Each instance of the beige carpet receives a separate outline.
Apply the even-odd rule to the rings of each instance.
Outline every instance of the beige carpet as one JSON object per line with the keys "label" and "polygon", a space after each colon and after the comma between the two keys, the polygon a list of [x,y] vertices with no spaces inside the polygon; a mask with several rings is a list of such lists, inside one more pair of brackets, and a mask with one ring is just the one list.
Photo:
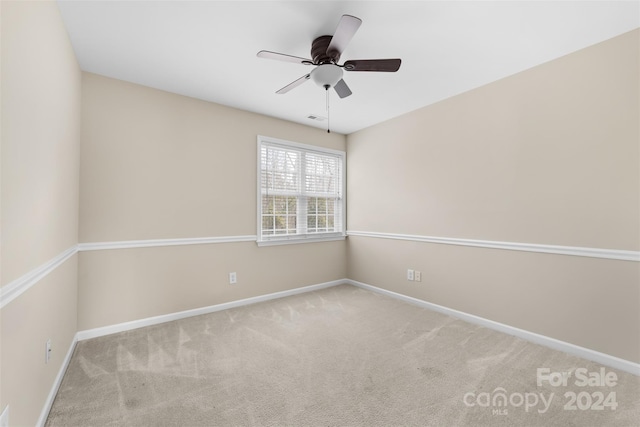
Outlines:
{"label": "beige carpet", "polygon": [[[617,376],[616,386],[576,386],[585,373],[601,373],[599,365],[349,285],[341,286],[79,342],[47,420],[47,426],[243,426],[247,425],[320,426],[640,426],[640,378],[607,367],[604,372]],[[566,386],[553,386],[546,380],[537,386],[537,368],[548,368],[553,380],[561,378],[551,372],[572,372]],[[579,397],[572,406],[571,393]],[[502,392],[507,402],[499,399]]]}

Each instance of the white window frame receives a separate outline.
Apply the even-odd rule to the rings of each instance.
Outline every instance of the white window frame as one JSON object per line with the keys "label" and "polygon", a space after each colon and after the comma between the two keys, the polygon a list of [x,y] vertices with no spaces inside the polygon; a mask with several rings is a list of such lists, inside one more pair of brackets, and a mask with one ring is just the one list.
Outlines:
{"label": "white window frame", "polygon": [[[295,142],[259,135],[257,139],[257,233],[257,246],[264,246],[315,242],[344,240],[346,236],[346,153],[342,151]],[[299,208],[297,212],[297,218],[298,234],[292,235],[278,235],[262,236],[262,177],[261,158],[263,145],[279,146],[299,151],[321,154],[327,154],[340,158],[341,180],[339,199],[341,203],[336,208],[337,216],[341,226],[341,230],[335,232],[317,233],[306,233],[306,205]]]}

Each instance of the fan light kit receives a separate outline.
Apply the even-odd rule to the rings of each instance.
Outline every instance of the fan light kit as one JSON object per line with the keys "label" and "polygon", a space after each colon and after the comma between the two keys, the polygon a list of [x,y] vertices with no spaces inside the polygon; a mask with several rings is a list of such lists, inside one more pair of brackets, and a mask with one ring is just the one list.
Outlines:
{"label": "fan light kit", "polygon": [[400,67],[402,59],[382,59],[350,60],[339,66],[338,62],[342,53],[362,23],[359,18],[349,15],[343,15],[338,24],[333,36],[324,35],[317,38],[312,42],[311,55],[313,59],[309,59],[265,50],[258,52],[258,57],[315,66],[313,70],[277,91],[276,94],[284,94],[310,79],[327,91],[327,117],[329,114],[329,88],[333,88],[341,99],[353,94],[343,79],[343,71],[397,72]]}
{"label": "fan light kit", "polygon": [[342,79],[343,73],[342,69],[339,66],[331,64],[321,64],[310,73],[311,78],[315,83],[324,88],[333,87]]}

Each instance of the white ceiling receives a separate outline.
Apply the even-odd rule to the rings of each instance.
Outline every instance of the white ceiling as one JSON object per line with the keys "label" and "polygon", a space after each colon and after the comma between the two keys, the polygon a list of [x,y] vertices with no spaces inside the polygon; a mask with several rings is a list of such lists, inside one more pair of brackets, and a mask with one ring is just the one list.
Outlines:
{"label": "white ceiling", "polygon": [[398,73],[345,72],[344,78],[354,94],[342,100],[330,91],[331,130],[347,134],[477,87],[640,27],[640,1],[268,1],[89,1],[57,0],[82,70],[221,104],[322,128],[327,124],[307,119],[308,114],[326,116],[325,91],[310,81],[284,95],[276,95],[275,91],[310,71],[310,66],[257,58],[258,50],[268,50],[309,58],[312,39],[321,35],[332,35],[342,14],[349,14],[362,18],[362,25],[341,57],[341,63],[350,59],[401,58],[403,62]]}

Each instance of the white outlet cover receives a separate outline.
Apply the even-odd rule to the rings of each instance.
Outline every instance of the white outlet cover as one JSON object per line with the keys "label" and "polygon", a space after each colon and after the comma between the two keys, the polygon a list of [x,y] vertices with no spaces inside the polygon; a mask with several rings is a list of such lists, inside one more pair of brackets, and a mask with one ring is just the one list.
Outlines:
{"label": "white outlet cover", "polygon": [[45,356],[45,363],[48,363],[50,359],[51,351],[51,339],[50,339],[46,341]]}
{"label": "white outlet cover", "polygon": [[0,427],[9,427],[9,406],[7,405],[0,416]]}
{"label": "white outlet cover", "polygon": [[413,281],[414,279],[414,270],[410,269],[408,269],[407,272],[407,280]]}

